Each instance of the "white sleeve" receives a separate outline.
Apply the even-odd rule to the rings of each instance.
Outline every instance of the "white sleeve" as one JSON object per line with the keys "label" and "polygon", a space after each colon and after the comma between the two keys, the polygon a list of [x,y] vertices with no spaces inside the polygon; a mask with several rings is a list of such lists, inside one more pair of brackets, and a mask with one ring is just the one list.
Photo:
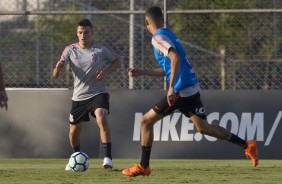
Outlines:
{"label": "white sleeve", "polygon": [[152,41],[152,45],[166,57],[167,57],[168,53],[170,48],[175,48],[174,44],[172,43],[171,39],[164,35],[155,35],[157,36],[153,36]]}
{"label": "white sleeve", "polygon": [[65,60],[66,64],[65,62],[65,65],[70,62],[70,51],[69,53],[70,49],[70,46],[69,46],[65,48],[62,54],[60,59],[63,60]]}
{"label": "white sleeve", "polygon": [[111,62],[112,62],[118,58],[116,54],[117,53],[115,53],[110,49],[106,46],[103,46],[103,50],[104,52],[103,53],[105,58],[109,60]]}

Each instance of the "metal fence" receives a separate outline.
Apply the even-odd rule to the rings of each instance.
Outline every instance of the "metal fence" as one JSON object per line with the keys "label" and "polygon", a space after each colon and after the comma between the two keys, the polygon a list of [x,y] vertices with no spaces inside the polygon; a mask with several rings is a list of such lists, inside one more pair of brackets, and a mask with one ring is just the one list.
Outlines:
{"label": "metal fence", "polygon": [[0,0],[0,7],[0,59],[4,72],[6,87],[19,88],[72,88],[72,81],[71,72],[67,71],[65,75],[57,81],[52,78],[52,71],[64,48],[69,44],[77,41],[75,34],[77,22],[84,17],[90,19],[94,27],[94,40],[109,47],[117,53],[123,61],[122,68],[111,75],[107,81],[109,88],[127,88],[139,90],[147,90],[164,89],[165,83],[163,78],[141,77],[132,79],[127,76],[126,69],[131,66],[143,68],[150,68],[157,67],[153,54],[150,40],[151,36],[144,26],[144,10],[152,5],[158,5],[163,9],[166,26],[174,31],[182,43],[194,68],[200,80],[202,89],[207,90],[213,90],[282,89],[282,77],[281,54],[282,38],[281,31],[282,3],[278,0],[188,0],[82,0],[78,1],[72,0]]}

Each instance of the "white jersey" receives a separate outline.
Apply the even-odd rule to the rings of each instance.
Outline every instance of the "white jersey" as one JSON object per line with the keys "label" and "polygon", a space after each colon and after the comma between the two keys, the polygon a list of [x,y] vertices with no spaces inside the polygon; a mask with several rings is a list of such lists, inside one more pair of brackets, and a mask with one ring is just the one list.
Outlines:
{"label": "white jersey", "polygon": [[103,81],[104,80],[96,80],[96,72],[105,69],[105,65],[107,61],[112,62],[117,59],[117,56],[109,49],[106,46],[93,44],[91,48],[87,49],[83,49],[79,47],[78,43],[72,44],[66,47],[62,54],[61,59],[66,61],[65,65],[69,64],[73,74],[74,82],[74,89],[73,93],[72,100],[76,101],[80,101],[88,99],[100,93],[107,93],[108,91]]}

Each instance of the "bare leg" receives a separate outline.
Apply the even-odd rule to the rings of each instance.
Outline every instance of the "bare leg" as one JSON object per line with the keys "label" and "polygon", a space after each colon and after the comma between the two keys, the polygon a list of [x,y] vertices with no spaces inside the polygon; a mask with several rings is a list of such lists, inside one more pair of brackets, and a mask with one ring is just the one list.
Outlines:
{"label": "bare leg", "polygon": [[196,127],[199,132],[203,134],[215,137],[222,140],[228,141],[239,146],[244,149],[245,149],[245,152],[246,156],[251,158],[253,166],[256,167],[258,164],[258,154],[257,145],[255,140],[245,141],[239,137],[233,134],[222,127],[215,125],[210,124],[205,120],[202,119],[196,115],[195,115],[191,113],[190,115],[190,119],[192,120]]}
{"label": "bare leg", "polygon": [[140,164],[143,168],[148,168],[150,171],[149,165],[151,150],[154,137],[154,133],[153,128],[154,124],[159,120],[163,118],[163,116],[158,114],[152,109],[146,113],[141,120],[141,140],[142,152]]}
{"label": "bare leg", "polygon": [[102,143],[107,143],[111,142],[111,136],[109,124],[107,119],[108,111],[108,110],[103,108],[99,108],[95,110],[96,120],[98,125],[100,129],[100,135]]}
{"label": "bare leg", "polygon": [[70,124],[69,139],[71,146],[73,149],[79,146],[80,144],[80,135],[82,128],[83,123],[82,122],[75,124],[76,125]]}
{"label": "bare leg", "polygon": [[222,140],[230,141],[231,137],[232,137],[232,133],[228,131],[222,127],[221,127],[217,125],[209,124],[207,120],[202,119],[196,115],[192,115],[190,118],[195,125],[198,131],[203,134],[215,137]]}
{"label": "bare leg", "polygon": [[153,132],[153,127],[156,122],[163,118],[163,116],[156,113],[155,112],[152,108],[151,110],[146,113],[143,117],[141,121],[141,145],[144,146],[152,146],[153,141],[154,137]]}
{"label": "bare leg", "polygon": [[100,134],[102,145],[102,146],[104,149],[104,161],[102,166],[106,169],[111,168],[113,167],[111,150],[111,136],[109,123],[107,119],[108,111],[108,110],[103,108],[99,108],[95,110],[96,120],[98,125],[100,129]]}

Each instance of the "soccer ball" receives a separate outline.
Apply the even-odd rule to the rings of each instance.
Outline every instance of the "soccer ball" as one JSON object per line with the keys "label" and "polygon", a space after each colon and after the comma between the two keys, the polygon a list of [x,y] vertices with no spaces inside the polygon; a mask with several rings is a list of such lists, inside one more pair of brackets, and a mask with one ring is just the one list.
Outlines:
{"label": "soccer ball", "polygon": [[69,161],[69,165],[72,169],[74,171],[78,172],[82,172],[87,170],[89,166],[89,158],[87,154],[83,152],[77,152],[73,153],[70,157]]}

